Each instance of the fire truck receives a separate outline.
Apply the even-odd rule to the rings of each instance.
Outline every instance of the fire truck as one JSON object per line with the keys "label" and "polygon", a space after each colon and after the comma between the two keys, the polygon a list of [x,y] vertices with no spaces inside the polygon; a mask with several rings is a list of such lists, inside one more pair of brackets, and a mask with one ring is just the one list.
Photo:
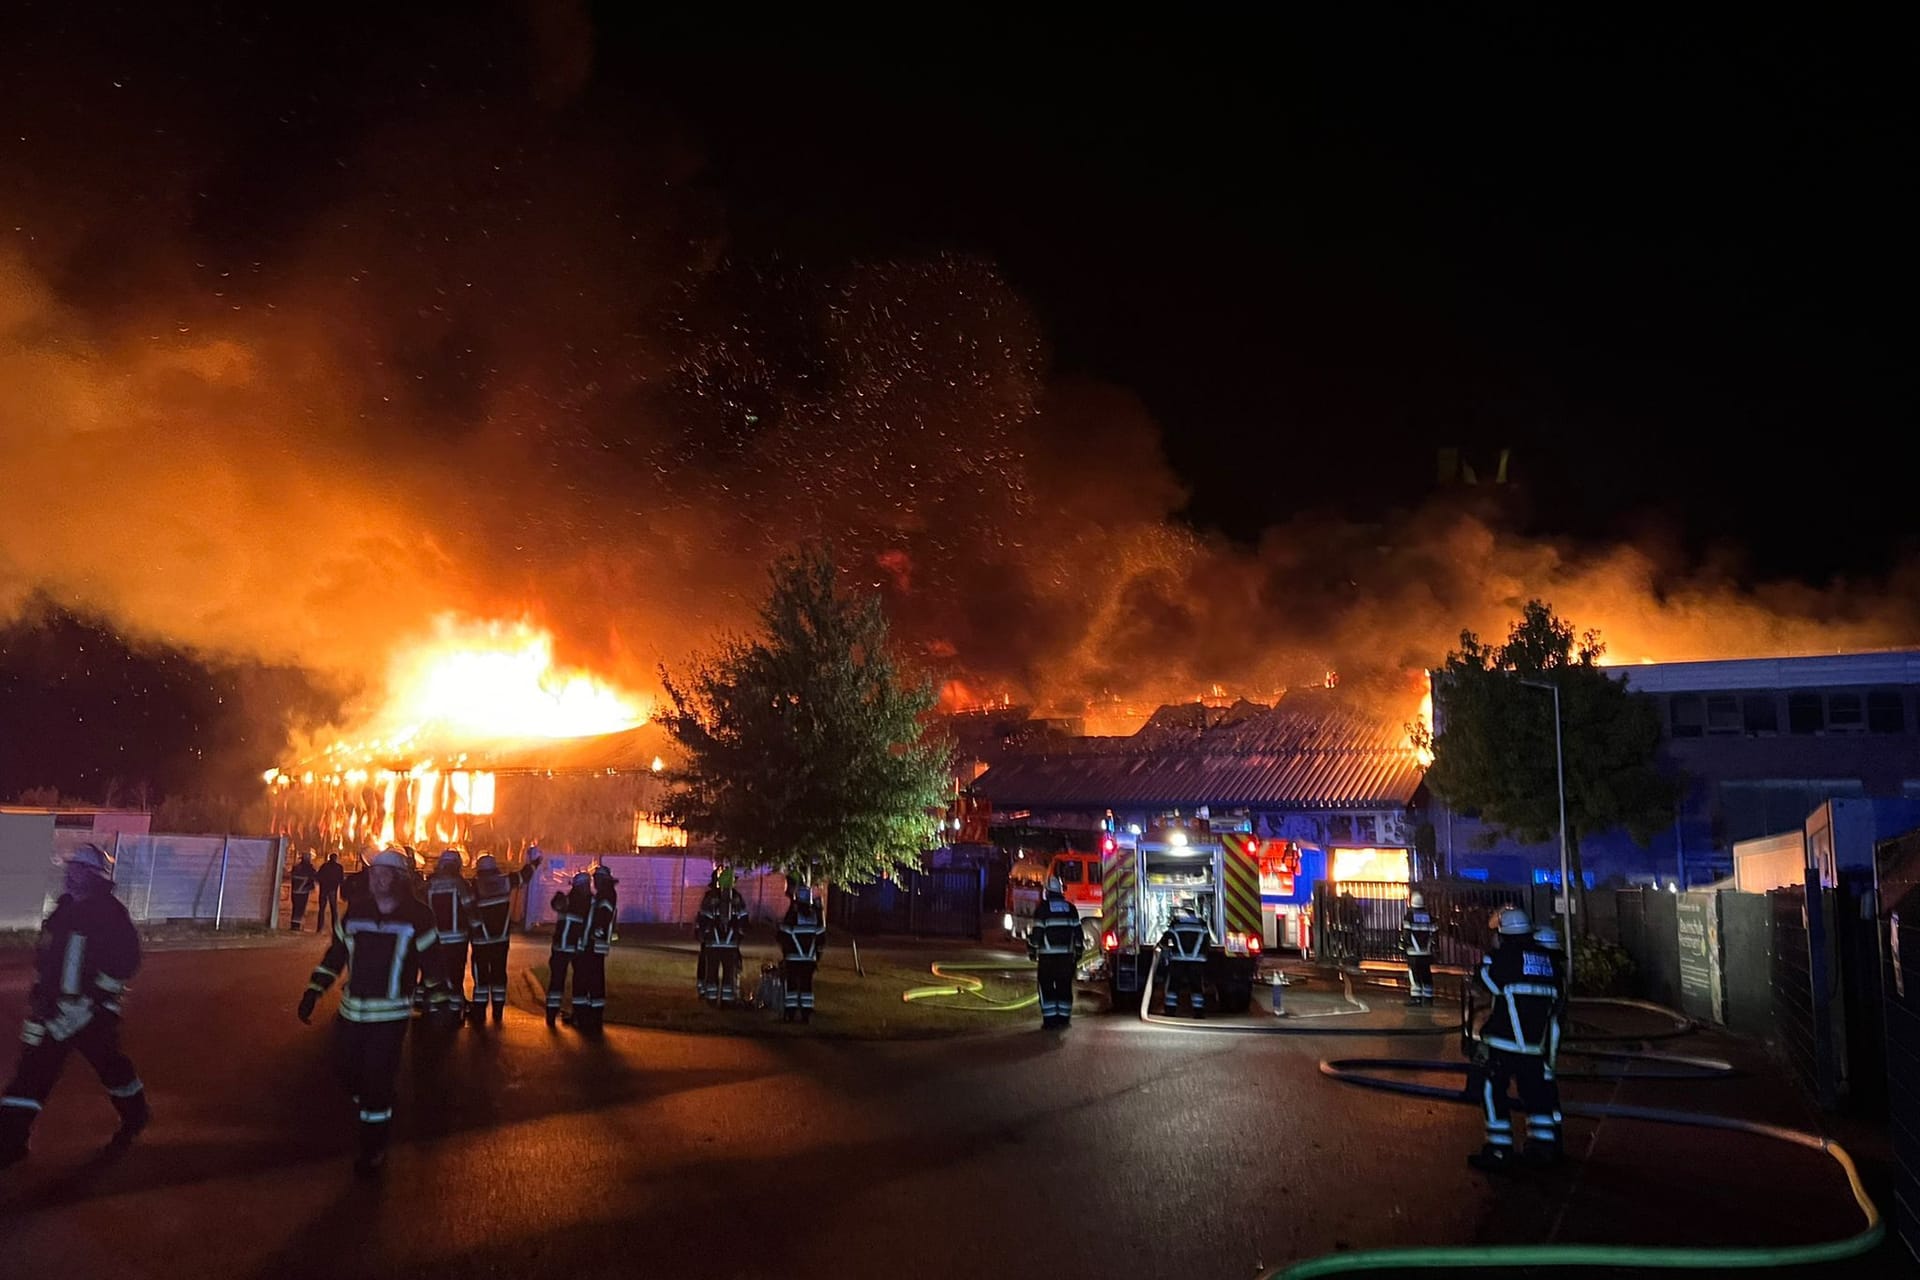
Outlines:
{"label": "fire truck", "polygon": [[1019,851],[1009,870],[1003,926],[1011,939],[1024,942],[1044,893],[1044,886],[1048,876],[1060,877],[1066,896],[1080,915],[1090,955],[1097,939],[1103,894],[1103,859],[1097,851],[1068,848],[1050,856],[1042,851]]}
{"label": "fire truck", "polygon": [[1206,979],[1213,992],[1208,1007],[1239,1013],[1249,1008],[1262,944],[1259,866],[1261,843],[1245,820],[1172,816],[1155,819],[1149,826],[1116,830],[1110,817],[1100,841],[1104,864],[1101,939],[1113,1008],[1132,1008],[1151,993],[1145,990],[1154,953],[1179,903],[1189,899],[1212,932]]}

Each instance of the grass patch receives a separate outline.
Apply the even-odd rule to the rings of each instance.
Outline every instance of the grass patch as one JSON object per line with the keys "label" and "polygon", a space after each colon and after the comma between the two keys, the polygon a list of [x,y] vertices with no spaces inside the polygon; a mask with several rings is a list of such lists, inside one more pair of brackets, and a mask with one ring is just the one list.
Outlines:
{"label": "grass patch", "polygon": [[[776,1036],[828,1036],[873,1040],[929,1038],[1036,1027],[1040,1021],[1036,1007],[1003,1013],[974,996],[923,999],[908,1003],[901,998],[908,989],[943,984],[930,973],[925,959],[900,959],[868,951],[863,955],[864,977],[856,972],[850,950],[831,948],[815,976],[815,1013],[809,1025],[783,1023],[777,1011],[737,1007],[717,1010],[698,1000],[694,990],[696,955],[694,950],[642,945],[616,947],[608,959],[607,1021],[630,1025],[707,1033]],[[1002,973],[974,971],[988,1000],[1009,1002],[1035,991],[1031,967]],[[743,955],[742,986],[751,993],[764,962],[775,958],[770,951],[747,948]],[[550,972],[544,963],[533,967],[532,974],[543,991]],[[956,948],[953,960],[978,959]]]}

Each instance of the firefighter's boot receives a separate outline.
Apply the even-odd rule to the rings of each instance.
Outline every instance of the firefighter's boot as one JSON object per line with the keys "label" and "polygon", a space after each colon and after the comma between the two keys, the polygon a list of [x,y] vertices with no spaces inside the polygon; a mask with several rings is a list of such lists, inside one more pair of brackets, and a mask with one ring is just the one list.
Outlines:
{"label": "firefighter's boot", "polygon": [[112,1102],[120,1117],[120,1124],[110,1141],[110,1145],[116,1148],[128,1147],[150,1123],[151,1111],[143,1089],[127,1097],[113,1097]]}
{"label": "firefighter's boot", "polygon": [[359,1176],[368,1178],[377,1176],[385,1165],[390,1137],[391,1123],[363,1123],[359,1126],[357,1154],[353,1170]]}
{"label": "firefighter's boot", "polygon": [[1516,1163],[1511,1147],[1486,1144],[1481,1150],[1468,1156],[1467,1163],[1476,1170],[1491,1173],[1512,1171]]}
{"label": "firefighter's boot", "polygon": [[27,1107],[0,1107],[0,1168],[5,1168],[24,1160],[28,1154],[28,1137],[33,1118],[37,1114],[35,1110]]}

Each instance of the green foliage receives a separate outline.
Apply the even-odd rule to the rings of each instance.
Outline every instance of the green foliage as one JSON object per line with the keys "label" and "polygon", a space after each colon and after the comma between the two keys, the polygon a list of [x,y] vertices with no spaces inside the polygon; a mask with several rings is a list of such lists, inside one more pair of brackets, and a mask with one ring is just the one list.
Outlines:
{"label": "green foliage", "polygon": [[1634,959],[1620,944],[1599,939],[1589,934],[1574,938],[1573,957],[1573,995],[1612,996],[1634,994],[1638,973]]}
{"label": "green foliage", "polygon": [[828,554],[810,548],[775,564],[758,638],[732,641],[697,662],[684,683],[662,672],[672,709],[660,719],[685,752],[686,765],[673,774],[665,813],[694,836],[713,839],[723,858],[737,865],[768,865],[812,882],[863,884],[897,868],[915,866],[936,840],[938,814],[950,796],[949,745],[925,739],[921,717],[936,703],[930,683],[905,683],[891,655],[887,622],[877,597],[843,592]]}
{"label": "green foliage", "polygon": [[1660,719],[1652,700],[1635,694],[1597,662],[1605,647],[1591,630],[1575,640],[1574,629],[1538,600],[1529,602],[1502,645],[1484,645],[1472,632],[1462,632],[1460,649],[1450,654],[1434,690],[1443,731],[1436,737],[1423,726],[1411,726],[1417,744],[1434,753],[1427,784],[1453,808],[1476,813],[1502,833],[1533,843],[1556,837],[1559,825],[1552,695],[1522,682],[1548,683],[1558,689],[1561,706],[1570,871],[1576,895],[1581,896],[1580,833],[1625,828],[1641,844],[1672,820],[1678,785],[1655,768]]}

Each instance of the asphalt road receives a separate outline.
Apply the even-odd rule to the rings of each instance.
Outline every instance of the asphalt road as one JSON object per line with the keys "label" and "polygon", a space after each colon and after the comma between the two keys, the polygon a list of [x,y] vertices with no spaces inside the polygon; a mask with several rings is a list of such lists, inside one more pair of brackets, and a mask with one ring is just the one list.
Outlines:
{"label": "asphalt road", "polygon": [[[1248,1277],[1281,1262],[1342,1248],[1484,1240],[1803,1241],[1853,1231],[1850,1203],[1823,1158],[1751,1140],[1611,1122],[1572,1128],[1576,1167],[1544,1178],[1494,1184],[1461,1164],[1481,1138],[1473,1110],[1351,1091],[1317,1075],[1325,1039],[1198,1035],[1113,1017],[1081,1017],[1064,1037],[1035,1030],[960,1040],[882,1044],[695,1036],[614,1028],[594,1044],[516,1008],[502,1028],[438,1043],[416,1035],[403,1076],[395,1157],[377,1185],[351,1177],[351,1111],[328,1074],[328,1025],[301,1026],[293,1013],[315,946],[151,954],[129,1009],[128,1046],[151,1092],[156,1124],[136,1148],[113,1160],[96,1155],[114,1120],[89,1071],[76,1059],[47,1109],[30,1162],[0,1176],[0,1273],[70,1277],[525,1276],[977,1277],[1002,1275]],[[1740,1087],[1685,1084],[1691,1099],[1592,1085],[1593,1095],[1807,1122],[1788,1095],[1755,1080]],[[1340,1043],[1340,1054],[1436,1056],[1454,1052],[1445,1038],[1391,1042],[1366,1037]],[[15,1024],[24,1001],[25,956],[0,956],[0,1016]],[[516,950],[517,972],[538,956]]]}

